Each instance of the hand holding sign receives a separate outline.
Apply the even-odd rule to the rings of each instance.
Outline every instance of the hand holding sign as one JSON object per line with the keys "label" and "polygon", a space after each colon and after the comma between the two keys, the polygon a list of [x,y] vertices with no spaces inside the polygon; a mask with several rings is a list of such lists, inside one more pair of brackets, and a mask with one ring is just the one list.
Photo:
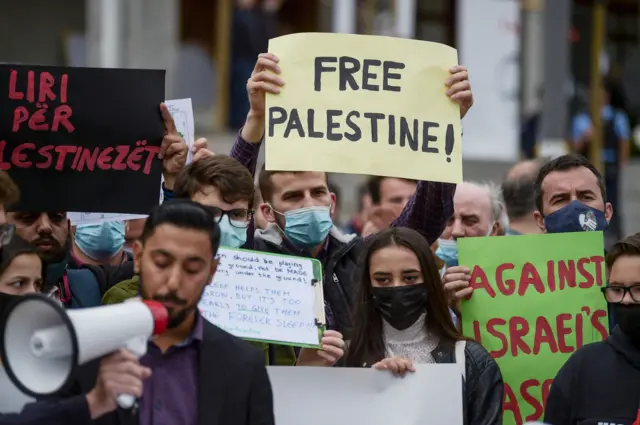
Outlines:
{"label": "hand holding sign", "polygon": [[377,363],[375,363],[372,367],[379,370],[387,370],[391,371],[395,375],[400,376],[404,376],[408,372],[415,372],[415,368],[411,361],[405,358],[399,357],[389,357],[391,358],[386,358]]}
{"label": "hand holding sign", "polygon": [[201,138],[195,141],[194,145],[192,149],[193,153],[193,161],[196,161],[202,158],[215,155],[216,154],[207,148],[208,142],[206,138]]}
{"label": "hand holding sign", "polygon": [[461,300],[470,297],[473,292],[473,288],[469,286],[470,278],[470,272],[469,268],[462,266],[454,266],[447,269],[443,279],[444,288],[452,305],[460,312],[460,306]]}
{"label": "hand holding sign", "polygon": [[303,348],[301,351],[296,364],[299,366],[333,366],[344,356],[345,343],[342,334],[336,331],[328,330],[324,332],[321,342],[323,348],[320,350],[309,348]]}
{"label": "hand holding sign", "polygon": [[458,65],[451,68],[451,77],[444,84],[449,87],[447,94],[452,100],[458,102],[460,106],[460,117],[463,119],[473,104],[473,96],[469,79],[468,71],[466,67]]}
{"label": "hand holding sign", "polygon": [[270,53],[262,53],[259,56],[251,76],[247,83],[247,88],[250,104],[250,111],[242,131],[242,138],[246,141],[252,143],[257,143],[261,141],[265,130],[265,116],[266,106],[265,93],[277,94],[280,93],[280,87],[284,86],[284,81],[276,75],[281,73],[278,63],[279,59],[274,55]]}
{"label": "hand holding sign", "polygon": [[177,175],[184,167],[186,163],[188,151],[188,147],[180,135],[177,129],[172,116],[164,103],[160,105],[161,113],[165,129],[165,135],[162,141],[158,157],[163,161],[163,175],[166,189],[172,190]]}

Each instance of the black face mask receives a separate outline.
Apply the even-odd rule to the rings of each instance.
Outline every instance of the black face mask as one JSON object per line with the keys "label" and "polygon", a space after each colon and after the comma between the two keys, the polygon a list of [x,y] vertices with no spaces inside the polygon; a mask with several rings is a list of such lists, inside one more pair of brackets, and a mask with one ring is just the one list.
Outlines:
{"label": "black face mask", "polygon": [[423,283],[420,283],[409,286],[389,287],[372,287],[373,298],[373,302],[383,318],[394,328],[398,330],[403,330],[413,325],[422,314],[426,312],[427,301],[428,297],[427,290]]}
{"label": "black face mask", "polygon": [[614,316],[616,321],[620,328],[635,346],[640,348],[640,304],[635,304],[625,305],[620,303],[614,305]]}

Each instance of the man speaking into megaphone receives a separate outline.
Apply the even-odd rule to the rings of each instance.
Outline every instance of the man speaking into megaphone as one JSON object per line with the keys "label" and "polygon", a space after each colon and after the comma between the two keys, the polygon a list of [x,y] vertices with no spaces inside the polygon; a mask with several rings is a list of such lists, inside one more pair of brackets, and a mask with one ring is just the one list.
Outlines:
{"label": "man speaking into megaphone", "polygon": [[[70,423],[84,423],[113,411],[118,407],[131,408],[143,392],[143,381],[151,376],[151,370],[139,364],[136,344],[143,343],[151,336],[164,331],[168,322],[167,310],[157,302],[136,300],[120,305],[68,311],[59,302],[41,294],[28,294],[20,296],[9,296],[0,293],[0,301],[8,297],[9,303],[4,307],[0,323],[0,354],[1,363],[0,376],[0,413],[11,412],[22,412],[13,416],[0,416],[0,425],[8,423],[27,424],[45,420],[49,423]],[[64,390],[75,381],[78,366],[99,358],[99,371],[95,386],[84,396],[76,396],[57,402],[52,401],[29,404],[22,410],[28,395],[34,399],[63,397]],[[105,331],[107,318],[117,322],[126,323],[128,328],[114,336]]]}
{"label": "man speaking into megaphone", "polygon": [[[118,351],[103,359],[100,366],[99,378],[94,388],[85,394],[58,401],[36,402],[13,385],[5,372],[2,362],[0,360],[0,425],[25,425],[30,424],[69,425],[86,423],[116,409],[116,397],[121,394],[141,395],[143,386],[142,381],[150,376],[150,370],[140,365],[136,357],[127,351]],[[4,224],[0,228],[0,350],[1,358],[6,358],[6,350],[4,318],[21,303],[32,300],[55,306],[56,302],[43,296],[35,296],[42,280],[42,263],[36,248],[16,235],[13,226]],[[18,331],[23,331],[27,323],[18,323]],[[19,360],[27,359],[24,353],[18,353]],[[34,322],[38,318],[30,316],[30,322]],[[38,380],[44,380],[46,376],[38,375]]]}
{"label": "man speaking into megaphone", "polygon": [[[216,257],[220,242],[220,232],[214,210],[186,199],[166,202],[154,208],[147,218],[140,240],[133,245],[135,268],[139,275],[140,295],[145,302],[159,302],[168,312],[167,330],[145,341],[146,352],[140,359],[141,364],[151,369],[152,375],[143,381],[142,395],[138,400],[137,409],[119,409],[117,414],[109,414],[101,419],[101,425],[121,425],[126,422],[147,425],[158,423],[194,425],[214,423],[240,425],[274,425],[272,389],[264,362],[264,353],[252,345],[233,336],[214,325],[201,316],[198,306],[202,294],[214,277],[218,263]],[[89,349],[105,344],[103,339],[123,338],[123,333],[130,331],[129,321],[119,317],[99,319],[94,316],[74,324],[79,341],[79,346]],[[96,381],[96,369],[89,363],[77,376],[82,391],[88,391]],[[94,325],[104,330],[98,333],[81,330],[82,325],[91,322],[111,324],[110,328]],[[98,383],[105,374],[98,373]]]}

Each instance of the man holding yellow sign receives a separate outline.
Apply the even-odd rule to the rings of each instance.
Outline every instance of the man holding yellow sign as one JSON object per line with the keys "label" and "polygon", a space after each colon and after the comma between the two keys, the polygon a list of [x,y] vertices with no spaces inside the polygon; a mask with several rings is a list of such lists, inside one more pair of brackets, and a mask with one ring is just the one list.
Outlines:
{"label": "man holding yellow sign", "polygon": [[[364,153],[342,152],[338,157],[325,150],[321,153],[306,146],[300,151],[303,142],[295,138],[277,137],[267,133],[267,166],[260,176],[260,189],[265,202],[259,207],[270,224],[265,230],[256,233],[253,248],[262,251],[319,258],[322,263],[328,328],[342,331],[350,326],[351,292],[351,277],[357,266],[362,239],[341,233],[333,224],[331,217],[337,199],[328,189],[326,172],[336,170],[322,169],[328,162],[337,161],[344,165],[367,158]],[[328,68],[333,60],[316,61],[312,54],[303,56],[311,70],[302,68],[299,45],[294,49],[284,47],[285,60],[271,53],[261,54],[247,86],[251,108],[246,122],[230,154],[254,173],[261,143],[271,120],[276,118],[272,108],[292,109],[284,104],[304,99],[304,93],[295,91],[302,82],[314,90],[316,65]],[[455,50],[442,45],[443,51],[454,52],[446,57],[426,57],[418,67],[418,61],[403,60],[407,64],[404,69],[387,67],[387,85],[398,86],[391,74],[407,73],[409,80],[422,80],[423,92],[432,92],[431,96],[423,97],[419,91],[401,88],[399,105],[410,103],[415,109],[405,112],[425,120],[434,114],[453,124],[456,139],[460,139],[460,120],[474,103],[466,68],[457,65]],[[402,212],[391,225],[398,227],[409,227],[418,231],[431,243],[437,239],[453,211],[452,201],[456,185],[449,182],[458,181],[456,167],[461,167],[461,143],[454,143],[451,164],[446,161],[442,142],[439,155],[413,151],[410,145],[402,149],[413,155],[427,155],[413,159],[421,162],[419,167],[404,163],[399,156],[385,155],[385,166],[377,171],[396,176],[388,167],[399,166],[433,176],[431,180],[419,182],[416,192]],[[361,43],[371,49],[372,43],[404,43],[408,41],[376,37],[342,36],[351,52],[359,52]],[[384,62],[381,58],[377,76],[367,75],[366,85],[384,86]],[[317,144],[352,143],[348,140],[334,142],[325,138],[312,138],[308,142]],[[414,43],[409,40],[409,44],[423,47],[415,52],[421,54],[425,44],[436,51],[441,47],[433,43]],[[362,84],[363,72],[351,70],[352,83]],[[305,34],[306,43],[318,43],[315,34]],[[439,173],[433,165],[439,160],[441,168],[450,165],[451,169]],[[320,86],[330,83],[332,77],[321,76]],[[288,123],[276,124],[283,132],[292,123],[289,117]],[[377,147],[374,143],[362,141],[361,146]],[[324,46],[326,51],[340,47],[334,44]],[[341,172],[363,172],[358,167]],[[317,34],[323,38],[333,38],[334,34]],[[375,165],[375,155],[372,151],[368,158]],[[374,64],[370,63],[367,73],[374,73]],[[288,158],[289,165],[281,164],[281,158]],[[284,79],[285,65],[290,73]],[[374,104],[383,109],[390,105]],[[405,50],[402,55],[405,59],[409,55]],[[301,35],[293,35],[294,42]],[[324,56],[335,57],[325,51]]]}

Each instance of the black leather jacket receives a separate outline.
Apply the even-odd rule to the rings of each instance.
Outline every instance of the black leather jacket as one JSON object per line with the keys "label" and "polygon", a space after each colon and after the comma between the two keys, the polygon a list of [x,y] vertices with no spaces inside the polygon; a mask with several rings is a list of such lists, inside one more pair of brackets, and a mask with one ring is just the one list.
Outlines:
{"label": "black leather jacket", "polygon": [[[463,411],[464,425],[502,425],[502,410],[504,387],[503,379],[498,365],[488,352],[479,344],[475,342],[467,342],[465,350],[466,378],[464,385],[464,394]],[[437,363],[456,363],[454,344],[450,342],[442,342],[431,354]]]}

